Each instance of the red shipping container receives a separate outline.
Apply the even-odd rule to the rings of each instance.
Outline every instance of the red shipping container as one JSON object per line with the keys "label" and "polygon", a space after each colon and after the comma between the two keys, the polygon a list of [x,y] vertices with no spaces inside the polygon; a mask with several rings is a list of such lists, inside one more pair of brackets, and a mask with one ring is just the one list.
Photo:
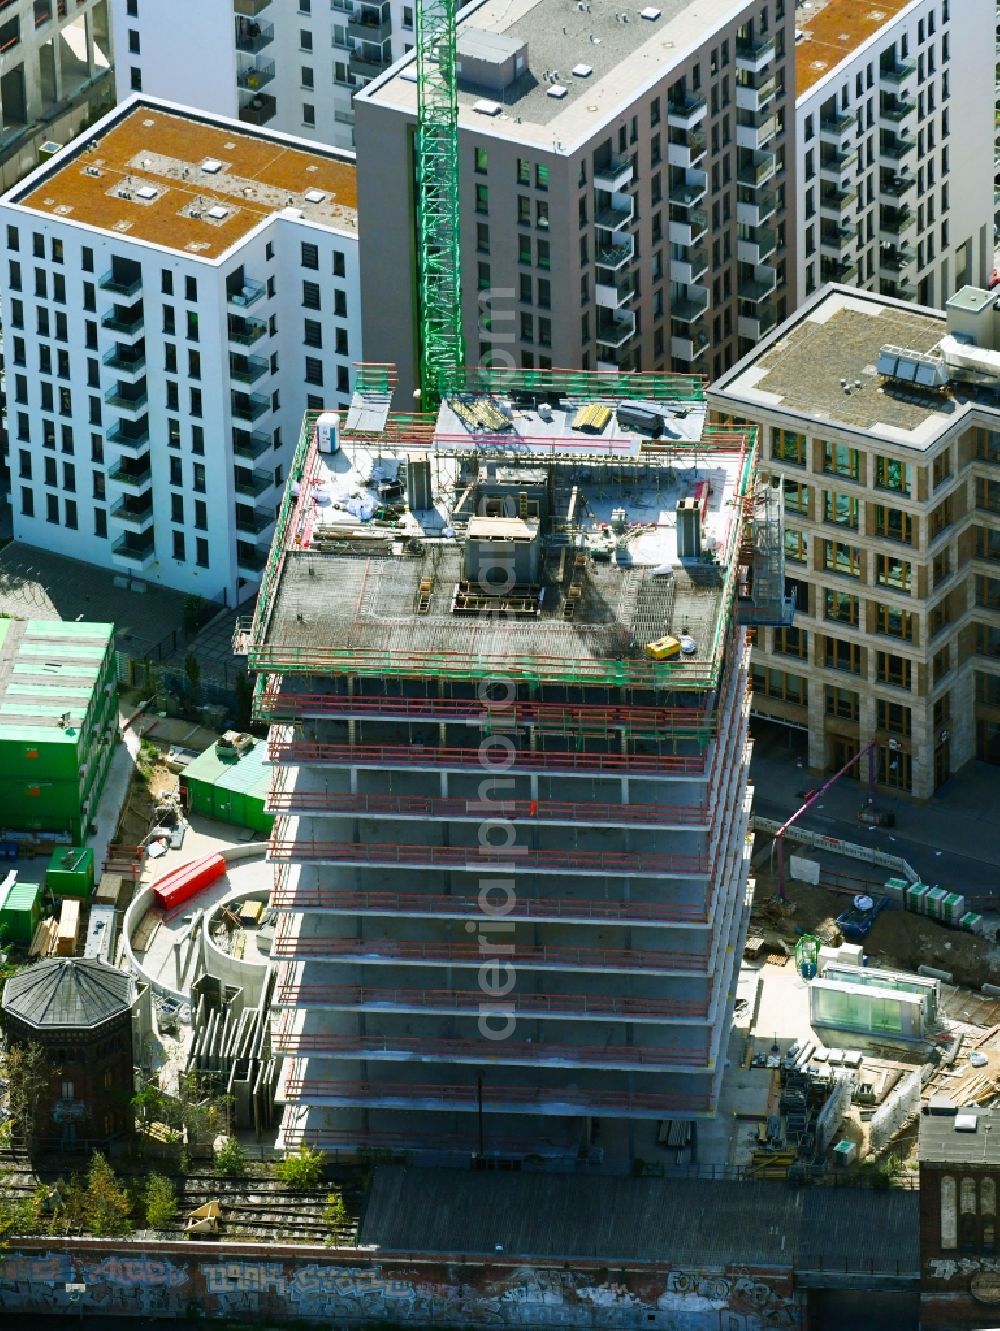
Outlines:
{"label": "red shipping container", "polygon": [[154,903],[166,911],[171,911],[225,874],[227,868],[225,858],[219,853],[203,856],[179,866],[157,881],[152,888]]}

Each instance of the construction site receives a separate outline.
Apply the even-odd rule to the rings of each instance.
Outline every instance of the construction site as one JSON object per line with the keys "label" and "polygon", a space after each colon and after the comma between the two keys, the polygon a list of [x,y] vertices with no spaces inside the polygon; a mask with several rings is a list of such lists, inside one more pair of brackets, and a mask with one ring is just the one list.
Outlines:
{"label": "construction site", "polygon": [[390,411],[391,370],[368,367],[347,419],[307,417],[254,621],[238,627],[237,644],[258,676],[256,714],[269,722],[277,925],[274,1048],[283,1058],[277,1096],[284,1105],[280,1143],[598,1160],[635,1151],[635,1137],[670,1116],[714,1113],[750,902],[746,644],[736,595],[751,580],[755,451],[753,436],[706,425],[699,381],[675,375],[628,376],[633,401],[622,401],[616,376],[469,372],[444,397],[437,419],[396,418]]}

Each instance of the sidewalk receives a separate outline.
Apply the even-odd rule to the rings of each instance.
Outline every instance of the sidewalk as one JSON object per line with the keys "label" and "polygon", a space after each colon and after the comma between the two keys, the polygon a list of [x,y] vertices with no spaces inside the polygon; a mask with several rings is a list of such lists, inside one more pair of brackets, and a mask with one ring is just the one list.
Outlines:
{"label": "sidewalk", "polygon": [[[894,828],[870,828],[857,820],[868,795],[866,785],[845,775],[799,820],[799,826],[869,845],[906,859],[925,882],[974,895],[995,895],[1000,901],[1000,820],[996,812],[1000,805],[1000,768],[973,761],[951,780],[929,801],[921,803],[877,793],[877,806],[895,813]],[[822,785],[824,780],[797,766],[797,736],[789,746],[785,733],[758,723],[750,779],[755,788],[754,811],[762,816],[784,822],[803,803],[806,792]]]}

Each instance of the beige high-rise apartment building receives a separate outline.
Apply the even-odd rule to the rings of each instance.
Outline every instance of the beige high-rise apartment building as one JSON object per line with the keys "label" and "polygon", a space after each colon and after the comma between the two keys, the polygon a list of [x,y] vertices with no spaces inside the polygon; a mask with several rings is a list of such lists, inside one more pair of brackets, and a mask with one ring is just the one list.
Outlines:
{"label": "beige high-rise apartment building", "polygon": [[[794,6],[791,1],[670,0],[631,9],[582,0],[485,0],[463,10],[458,36],[461,241],[464,334],[468,361],[540,368],[667,370],[717,376],[791,308],[795,268],[794,155],[790,148]],[[419,378],[414,140],[417,100],[415,58],[409,57],[369,84],[355,99],[363,267],[365,359],[396,363],[404,392]]]}
{"label": "beige high-rise apartment building", "polygon": [[786,586],[797,595],[793,626],[761,630],[753,655],[754,710],[757,714],[807,731],[810,769],[835,771],[871,737],[878,737],[878,783],[890,789],[925,799],[970,758],[1000,762],[1000,317],[997,294],[965,286],[938,311],[842,287],[826,287],[708,391],[715,416],[756,424],[761,432],[761,472],[784,486]]}

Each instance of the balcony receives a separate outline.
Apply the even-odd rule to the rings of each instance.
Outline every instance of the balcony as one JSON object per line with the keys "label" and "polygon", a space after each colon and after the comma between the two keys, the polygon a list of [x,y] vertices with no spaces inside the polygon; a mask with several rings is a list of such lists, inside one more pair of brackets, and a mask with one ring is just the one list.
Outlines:
{"label": "balcony", "polygon": [[270,367],[269,361],[261,357],[245,356],[230,354],[229,361],[231,379],[242,383],[253,384],[269,371]]}
{"label": "balcony", "polygon": [[234,0],[234,10],[236,14],[248,17],[256,17],[271,4],[271,0]]}
{"label": "balcony", "polygon": [[890,163],[896,163],[916,151],[916,139],[910,136],[883,134],[880,137],[879,151],[880,157]]}
{"label": "balcony", "polygon": [[820,195],[820,210],[831,213],[841,217],[849,211],[856,201],[857,191],[855,186],[850,184],[843,184],[838,186],[826,185],[821,186]]}
{"label": "balcony", "polygon": [[857,158],[857,149],[853,144],[845,143],[837,147],[830,145],[822,145],[819,161],[819,170],[821,174],[832,175],[839,178]]}
{"label": "balcony", "polygon": [[738,290],[739,299],[750,304],[757,304],[764,300],[775,290],[777,277],[776,269],[765,265],[755,268],[753,277],[740,283]]}
{"label": "balcony", "polygon": [[627,303],[634,293],[634,283],[630,277],[618,283],[595,282],[595,300],[598,306],[608,309],[615,310]]}
{"label": "balcony", "polygon": [[352,38],[380,44],[390,39],[393,31],[391,20],[382,21],[374,10],[364,10],[348,19],[347,28],[348,35]]}
{"label": "balcony", "polygon": [[757,113],[746,111],[738,112],[736,128],[736,141],[738,147],[751,150],[761,149],[776,136],[778,129],[778,120],[774,113],[766,109]]}
{"label": "balcony", "polygon": [[266,292],[266,284],[251,278],[243,277],[241,285],[236,285],[230,288],[227,283],[227,299],[229,304],[242,308],[250,307],[263,297]]}
{"label": "balcony", "polygon": [[122,276],[117,276],[113,270],[109,270],[100,279],[98,284],[101,289],[124,298],[133,298],[142,287],[142,279],[141,272],[137,275],[128,279]]}
{"label": "balcony", "polygon": [[884,207],[881,211],[879,226],[880,233],[898,237],[916,225],[916,216],[910,208],[904,207],[889,209]]}
{"label": "balcony", "polygon": [[904,243],[897,243],[886,246],[880,246],[879,253],[879,271],[895,276],[913,265],[915,261],[914,251]]}
{"label": "balcony", "polygon": [[737,69],[754,72],[760,71],[775,58],[775,42],[773,37],[767,36],[737,40],[736,47],[736,59]]}
{"label": "balcony", "polygon": [[751,189],[758,189],[774,176],[776,169],[776,158],[773,152],[765,150],[757,150],[752,155],[750,159],[739,167],[737,174],[738,183]]}
{"label": "balcony", "polygon": [[739,238],[737,242],[737,257],[739,261],[756,265],[762,263],[776,251],[778,243],[777,231],[773,228],[759,227],[752,238]]}
{"label": "balcony", "polygon": [[274,508],[264,509],[250,508],[237,504],[235,522],[236,530],[243,533],[259,536],[275,524]]}
{"label": "balcony", "polygon": [[708,215],[703,209],[695,209],[686,210],[678,209],[676,213],[671,209],[668,225],[668,237],[671,243],[686,246],[693,246],[706,235],[708,226]]}
{"label": "balcony", "polygon": [[149,446],[149,437],[148,420],[144,420],[136,424],[131,424],[127,422],[118,422],[106,433],[106,440],[123,452],[134,458],[147,451]]}
{"label": "balcony", "polygon": [[621,238],[621,243],[603,246],[596,251],[596,263],[603,268],[613,271],[619,270],[630,262],[634,255],[634,239],[631,235],[627,234]]}
{"label": "balcony", "polygon": [[763,110],[768,103],[773,100],[777,89],[777,81],[775,75],[770,75],[755,84],[736,83],[736,105],[738,110],[745,110],[756,112]]}
{"label": "balcony", "polygon": [[256,498],[274,486],[274,473],[257,470],[252,471],[242,468],[236,468],[234,474],[235,478],[234,487],[236,493]]}
{"label": "balcony", "polygon": [[707,247],[691,246],[685,259],[670,259],[670,279],[686,285],[695,282],[706,273],[709,265],[709,252]]}
{"label": "balcony", "polygon": [[153,505],[151,492],[147,492],[144,498],[137,501],[124,497],[117,502],[110,510],[110,516],[112,520],[133,530],[140,531],[146,530],[153,522]]}
{"label": "balcony", "polygon": [[707,116],[707,102],[705,98],[695,95],[687,95],[668,102],[667,109],[667,117],[668,125],[673,128],[691,129]]}
{"label": "balcony", "polygon": [[233,452],[235,457],[246,460],[254,461],[273,448],[273,441],[270,435],[264,432],[257,431],[233,430]]}
{"label": "balcony", "polygon": [[231,413],[234,419],[252,422],[257,420],[271,409],[271,401],[270,397],[258,394],[248,394],[231,390]]}
{"label": "balcony", "polygon": [[820,137],[831,137],[841,140],[846,132],[850,130],[855,124],[855,114],[850,112],[839,112],[832,115],[822,117],[820,121]]}
{"label": "balcony", "polygon": [[273,96],[265,93],[257,93],[245,104],[240,106],[239,113],[239,121],[259,127],[266,124],[276,115],[276,102]]}
{"label": "balcony", "polygon": [[237,541],[236,546],[236,560],[238,573],[253,578],[258,578],[266,566],[268,557],[268,550],[245,542]]}
{"label": "balcony", "polygon": [[673,209],[677,208],[684,209],[693,207],[706,197],[708,189],[708,177],[706,172],[692,171],[688,179],[672,188],[669,193],[669,201]]}
{"label": "balcony", "polygon": [[257,60],[251,64],[237,69],[237,87],[245,90],[256,91],[264,87],[273,80],[275,73],[275,65],[273,61]]}
{"label": "balcony", "polygon": [[916,65],[902,62],[896,62],[890,66],[880,69],[879,74],[880,81],[890,87],[901,87],[914,80],[917,72]]}
{"label": "balcony", "polygon": [[252,346],[267,333],[267,324],[263,321],[230,315],[228,319],[227,335],[230,342],[243,346]]}
{"label": "balcony", "polygon": [[856,277],[858,269],[858,261],[856,257],[847,255],[836,258],[829,258],[821,255],[820,268],[821,282],[850,283]]}
{"label": "balcony", "polygon": [[598,323],[596,334],[596,339],[599,344],[615,348],[620,348],[635,334],[635,315],[630,311],[619,310],[615,312],[607,319]]}
{"label": "balcony", "polygon": [[916,102],[909,98],[890,97],[892,98],[883,98],[879,111],[880,118],[891,123],[898,124],[908,119],[916,113],[917,107]]}
{"label": "balcony", "polygon": [[235,43],[237,51],[247,54],[258,54],[274,41],[274,28],[272,24],[238,20]]}
{"label": "balcony", "polygon": [[134,494],[145,492],[152,481],[151,468],[148,459],[144,462],[135,462],[123,460],[115,464],[108,473],[108,480]]}
{"label": "balcony", "polygon": [[687,169],[695,166],[706,155],[708,143],[707,135],[704,130],[696,129],[689,131],[672,130],[667,146],[667,160],[671,166]]}
{"label": "balcony", "polygon": [[777,195],[775,191],[766,189],[754,190],[752,199],[737,198],[737,223],[754,227],[760,225],[774,215],[777,210]]}
{"label": "balcony", "polygon": [[350,53],[348,61],[349,72],[352,76],[369,80],[379,77],[389,66],[390,60],[382,55],[366,54],[356,49]]}
{"label": "balcony", "polygon": [[840,257],[844,252],[855,244],[857,237],[856,227],[852,222],[838,223],[823,222],[820,227],[819,242],[821,250],[832,251],[836,257]]}
{"label": "balcony", "polygon": [[152,532],[137,536],[130,532],[117,539],[112,546],[112,556],[115,561],[134,569],[144,569],[153,562],[155,553],[154,540]]}
{"label": "balcony", "polygon": [[676,335],[671,335],[671,353],[674,358],[688,362],[693,363],[707,350],[710,344],[710,339],[706,330],[692,330],[691,336],[687,337]]}
{"label": "balcony", "polygon": [[746,311],[741,311],[738,316],[737,325],[738,336],[757,342],[762,338],[776,325],[776,310],[772,304],[759,304],[755,307],[747,307]]}
{"label": "balcony", "polygon": [[102,357],[103,364],[120,376],[138,376],[144,372],[146,364],[145,348],[130,348],[122,346],[116,346]]}
{"label": "balcony", "polygon": [[599,209],[595,215],[595,224],[598,229],[608,233],[612,236],[612,243],[620,243],[621,238],[620,234],[630,223],[634,215],[634,202],[630,195],[617,193],[610,196],[610,203]]}
{"label": "balcony", "polygon": [[710,292],[706,286],[691,285],[686,288],[684,296],[672,302],[670,308],[670,316],[673,321],[680,323],[692,323],[708,310]]}
{"label": "balcony", "polygon": [[882,194],[891,198],[900,198],[916,186],[916,178],[905,170],[902,174],[888,178],[883,177],[880,182],[879,189]]}
{"label": "balcony", "polygon": [[616,194],[621,193],[633,179],[634,172],[631,160],[623,160],[613,159],[600,166],[594,168],[594,188],[607,193]]}
{"label": "balcony", "polygon": [[140,382],[130,384],[119,382],[104,393],[104,401],[111,407],[134,420],[144,413],[148,402],[148,396],[145,377]]}
{"label": "balcony", "polygon": [[102,317],[101,323],[104,328],[121,336],[132,338],[138,337],[144,330],[144,310],[143,305],[141,301],[130,307],[116,305]]}

